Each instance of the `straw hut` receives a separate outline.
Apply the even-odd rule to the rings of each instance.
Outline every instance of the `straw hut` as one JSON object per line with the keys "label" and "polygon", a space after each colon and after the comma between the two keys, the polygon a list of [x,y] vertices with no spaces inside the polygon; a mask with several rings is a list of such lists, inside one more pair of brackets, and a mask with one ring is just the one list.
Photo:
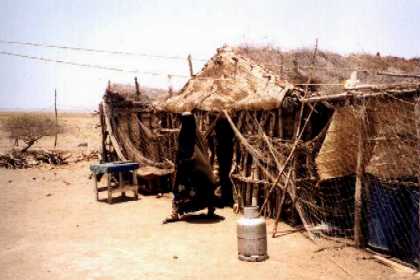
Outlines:
{"label": "straw hut", "polygon": [[[265,52],[259,58],[254,49],[224,47],[218,50],[201,71],[195,74],[177,94],[163,102],[155,103],[124,97],[117,103],[106,97],[102,104],[103,120],[110,143],[121,147],[109,149],[123,159],[120,155],[139,162],[146,168],[152,168],[157,177],[165,177],[172,172],[180,123],[180,113],[188,111],[195,115],[199,129],[207,142],[214,172],[219,180],[222,197],[233,200],[238,208],[254,203],[260,206],[261,213],[276,220],[275,225],[281,219],[303,224],[311,239],[320,235],[353,238],[357,246],[386,247],[390,253],[412,262],[418,254],[408,247],[417,247],[418,238],[408,232],[418,232],[418,190],[420,186],[419,147],[420,130],[419,103],[420,87],[417,75],[403,75],[402,70],[417,70],[417,62],[406,62],[396,59],[385,59],[369,57],[365,59],[350,57],[346,60],[333,54],[319,53],[322,68],[304,68],[301,62],[309,57],[301,53],[289,54]],[[397,221],[407,219],[399,227],[406,237],[405,243],[394,247]],[[271,67],[270,61],[283,62],[280,69]],[[391,223],[385,212],[398,218]],[[352,71],[340,71],[349,64]],[[385,71],[399,72],[393,76]],[[355,61],[366,61],[356,66]],[[352,74],[355,67],[361,70]],[[109,90],[106,96],[114,92]]]}

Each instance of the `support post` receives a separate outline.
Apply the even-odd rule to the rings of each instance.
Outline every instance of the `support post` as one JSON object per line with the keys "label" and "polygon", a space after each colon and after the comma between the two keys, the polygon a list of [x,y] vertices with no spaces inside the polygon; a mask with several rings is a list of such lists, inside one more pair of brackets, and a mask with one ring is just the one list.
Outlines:
{"label": "support post", "polygon": [[[415,122],[417,138],[417,145],[416,143],[417,151],[417,156],[420,160],[420,95],[416,100],[414,118],[415,116]],[[417,172],[417,179],[419,187],[420,189],[420,168],[418,165]],[[419,226],[420,224],[420,208],[419,206],[418,212]],[[420,268],[419,265],[417,266],[418,270]],[[420,206],[420,202],[419,200],[419,204]]]}
{"label": "support post", "polygon": [[[417,138],[417,145],[416,143],[417,149],[417,155],[420,160],[420,96],[416,98],[415,111],[414,118],[415,116],[415,122]],[[420,185],[420,167],[418,167],[417,170],[417,176],[419,187]]]}
{"label": "support post", "polygon": [[364,174],[365,173],[366,157],[367,132],[366,127],[366,108],[363,102],[358,117],[359,121],[359,125],[358,146],[357,157],[356,176],[354,210],[354,237],[355,245],[358,249],[364,247],[364,239],[362,227],[362,216],[363,196]]}
{"label": "support post", "polygon": [[189,54],[187,59],[188,61],[189,69],[191,78],[192,77],[194,77],[193,67],[191,54]]}

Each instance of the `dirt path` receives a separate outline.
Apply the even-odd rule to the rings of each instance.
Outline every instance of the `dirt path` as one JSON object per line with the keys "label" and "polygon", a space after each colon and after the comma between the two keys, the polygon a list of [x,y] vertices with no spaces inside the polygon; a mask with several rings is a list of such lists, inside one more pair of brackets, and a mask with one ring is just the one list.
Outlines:
{"label": "dirt path", "polygon": [[[0,279],[192,279],[382,279],[395,279],[409,276],[397,274],[370,259],[368,254],[350,248],[326,250],[316,253],[318,247],[298,233],[274,239],[268,238],[270,259],[262,263],[247,263],[237,260],[235,224],[237,217],[229,208],[217,211],[225,219],[208,222],[197,219],[162,226],[161,221],[170,211],[170,197],[143,197],[138,201],[128,201],[111,205],[95,201],[91,183],[88,178],[88,162],[75,165],[56,169],[8,170],[0,169],[0,249]],[[272,228],[269,221],[268,230]]]}

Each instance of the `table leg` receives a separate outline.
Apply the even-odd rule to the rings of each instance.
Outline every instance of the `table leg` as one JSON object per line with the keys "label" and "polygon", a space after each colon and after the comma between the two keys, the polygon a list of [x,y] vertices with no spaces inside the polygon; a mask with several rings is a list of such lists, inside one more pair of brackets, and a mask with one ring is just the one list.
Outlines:
{"label": "table leg", "polygon": [[[119,172],[119,187],[122,188],[124,187],[123,174],[122,172]],[[126,192],[122,191],[122,197],[125,197],[125,193]]]}
{"label": "table leg", "polygon": [[94,182],[94,189],[96,196],[96,200],[99,201],[98,187],[98,183],[96,174],[93,174]]}
{"label": "table leg", "polygon": [[135,199],[138,200],[138,184],[136,170],[134,170],[132,171],[133,179],[133,184],[135,187],[134,191]]}
{"label": "table leg", "polygon": [[112,204],[112,195],[111,184],[111,180],[112,174],[110,173],[105,174],[107,175],[107,180],[108,196],[108,203],[111,204]]}

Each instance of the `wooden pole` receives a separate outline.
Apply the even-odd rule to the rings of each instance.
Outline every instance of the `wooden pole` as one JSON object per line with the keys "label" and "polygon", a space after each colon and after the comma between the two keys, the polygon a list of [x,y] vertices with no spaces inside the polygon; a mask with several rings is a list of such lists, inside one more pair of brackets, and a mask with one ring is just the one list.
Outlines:
{"label": "wooden pole", "polygon": [[189,54],[187,59],[188,61],[189,68],[190,74],[191,78],[192,77],[194,76],[193,67],[191,54]]}
{"label": "wooden pole", "polygon": [[172,77],[172,75],[168,74],[168,98],[171,98],[173,95]]}
{"label": "wooden pole", "polygon": [[358,146],[357,157],[356,176],[355,193],[354,228],[354,235],[355,245],[358,249],[364,247],[364,239],[362,227],[362,216],[363,194],[364,175],[365,171],[366,157],[366,145],[367,141],[366,120],[366,111],[365,104],[362,104],[359,115],[359,125]]}
{"label": "wooden pole", "polygon": [[58,135],[58,121],[57,104],[57,92],[55,88],[54,95],[54,102],[55,118],[55,134],[54,147],[58,146],[57,145]]}
{"label": "wooden pole", "polygon": [[[417,97],[415,107],[415,115],[414,113],[416,130],[417,138],[417,155],[420,160],[420,97]],[[417,170],[418,183],[420,187],[420,167],[418,167]]]}
{"label": "wooden pole", "polygon": [[138,98],[140,95],[140,89],[137,77],[134,77],[135,85],[136,94],[136,98]]}

